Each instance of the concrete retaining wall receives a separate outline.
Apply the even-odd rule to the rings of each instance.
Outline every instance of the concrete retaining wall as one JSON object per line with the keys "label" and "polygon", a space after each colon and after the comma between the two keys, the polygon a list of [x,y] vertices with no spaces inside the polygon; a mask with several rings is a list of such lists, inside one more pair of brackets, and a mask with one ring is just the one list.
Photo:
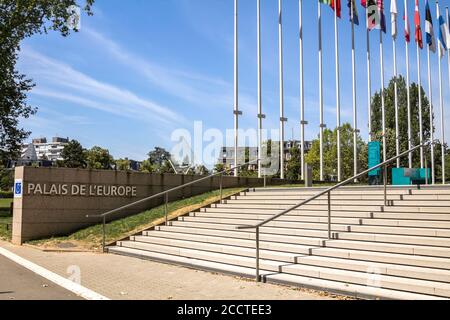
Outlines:
{"label": "concrete retaining wall", "polygon": [[[88,219],[85,215],[97,215],[200,178],[200,176],[190,176],[166,174],[151,174],[131,172],[56,168],[44,168],[18,167],[15,172],[16,190],[20,184],[22,194],[17,194],[14,200],[13,229],[13,243],[20,244],[29,240],[49,237],[66,235],[82,228],[98,223],[100,219]],[[210,179],[174,192],[170,194],[170,201],[176,200],[219,189],[220,177]],[[263,179],[251,178],[238,178],[225,176],[223,180],[223,188],[242,187],[255,187],[263,185]],[[114,215],[112,219],[128,216],[162,204],[163,198],[149,201],[144,204]],[[288,181],[276,180],[276,184],[290,183]]]}

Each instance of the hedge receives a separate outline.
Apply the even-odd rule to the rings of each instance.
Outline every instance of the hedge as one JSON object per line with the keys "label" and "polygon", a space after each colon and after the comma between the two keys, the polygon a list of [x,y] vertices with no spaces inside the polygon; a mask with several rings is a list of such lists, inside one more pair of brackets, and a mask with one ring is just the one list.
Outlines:
{"label": "hedge", "polygon": [[0,189],[0,198],[7,198],[9,199],[13,198],[13,192],[11,191],[1,191]]}

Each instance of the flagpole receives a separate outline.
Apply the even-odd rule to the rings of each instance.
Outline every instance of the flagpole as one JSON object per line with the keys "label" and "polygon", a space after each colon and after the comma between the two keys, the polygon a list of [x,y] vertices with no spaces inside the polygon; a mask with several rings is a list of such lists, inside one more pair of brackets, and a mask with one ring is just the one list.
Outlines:
{"label": "flagpole", "polygon": [[[411,119],[411,111],[410,90],[410,81],[409,60],[409,44],[407,40],[406,43],[406,72],[407,100],[407,110],[408,116],[407,114],[408,122],[408,150],[412,149],[412,140]],[[407,0],[404,1],[405,11],[405,23],[408,23],[408,27],[409,27],[409,23],[407,5]],[[409,168],[413,168],[412,157],[412,153],[409,153],[408,157],[409,161]]]}
{"label": "flagpole", "polygon": [[[438,38],[438,61],[439,83],[439,95],[440,103],[441,137],[441,162],[442,180],[442,184],[446,185],[445,184],[445,135],[444,114],[444,103],[443,99],[442,76],[442,70],[441,61],[443,54],[441,48],[441,41],[439,36]],[[437,13],[438,21],[440,17],[440,13],[438,0],[436,0]],[[441,28],[440,24],[438,28]]]}
{"label": "flagpole", "polygon": [[340,87],[339,64],[339,49],[338,45],[339,41],[338,34],[338,8],[336,7],[334,11],[334,18],[335,40],[335,72],[336,84],[335,82],[336,88],[336,117],[337,129],[336,127],[337,133],[337,165],[338,181],[341,181],[341,142],[340,135],[341,120],[340,109]]}
{"label": "flagpole", "polygon": [[261,161],[262,155],[262,136],[263,122],[264,116],[262,110],[262,83],[261,60],[261,18],[260,1],[262,0],[257,0],[257,46],[258,76],[258,160],[259,158],[258,165],[258,177],[261,178],[262,176],[262,165]]}
{"label": "flagpole", "polygon": [[238,168],[237,170],[238,162],[238,141],[239,119],[239,115],[242,114],[239,110],[238,89],[238,0],[234,0],[234,152],[234,166],[235,164],[234,176],[237,177],[238,175]]}
{"label": "flagpole", "polygon": [[322,33],[321,10],[321,5],[318,1],[318,13],[319,35],[319,54],[318,52],[319,60],[319,96],[320,118],[320,181],[324,181],[323,158],[323,143],[324,127],[323,104],[324,106],[323,99],[323,77],[322,54]]}
{"label": "flagpole", "polygon": [[352,86],[353,100],[353,126],[354,132],[353,130],[354,156],[354,175],[356,176],[358,172],[358,158],[357,151],[358,153],[357,144],[357,135],[358,131],[357,118],[356,92],[356,76],[355,53],[354,20],[354,14],[355,10],[353,1],[351,1],[351,13],[352,47]]}
{"label": "flagpole", "polygon": [[[394,37],[393,40],[393,55],[394,73],[394,77],[395,79],[394,84],[394,88],[395,110],[395,119],[396,141],[396,156],[400,156],[400,143],[399,122],[399,116],[398,95],[398,85],[397,80],[398,82],[397,75],[398,77],[397,64],[397,52],[396,37]],[[400,168],[400,158],[398,158],[396,162],[397,162],[397,168]]]}
{"label": "flagpole", "polygon": [[[421,146],[423,143],[423,130],[422,105],[421,84],[421,73],[420,64],[421,66],[420,59],[420,47],[418,42],[417,44],[417,59],[418,81],[418,91],[419,113],[419,136]],[[420,164],[421,168],[424,168],[424,154],[423,145],[420,149]]]}
{"label": "flagpole", "polygon": [[366,8],[366,21],[367,19],[366,26],[366,42],[367,50],[366,54],[367,62],[367,80],[368,88],[367,86],[368,106],[368,124],[369,138],[369,142],[371,142],[373,137],[372,136],[372,111],[371,100],[372,96],[371,87],[371,65],[370,61],[371,57],[370,52],[370,34],[368,16],[368,8]]}
{"label": "flagpole", "polygon": [[301,179],[304,180],[305,178],[305,126],[307,123],[305,120],[304,97],[304,78],[303,55],[303,13],[302,0],[299,0],[299,28],[300,50],[300,101],[301,123]]}
{"label": "flagpole", "polygon": [[[450,85],[450,51],[447,51],[448,61],[448,67],[449,87]],[[447,24],[447,28],[450,28],[450,23],[449,18],[450,20],[449,12],[449,8],[447,7],[446,6]],[[450,50],[450,33],[449,36],[447,39],[447,50]],[[443,156],[444,160],[444,164],[443,168],[444,172],[444,177],[443,182],[445,185],[445,155]],[[444,142],[444,138],[443,136],[443,140]],[[444,145],[444,149],[445,151],[445,147]],[[446,31],[450,32],[449,30]]]}
{"label": "flagpole", "polygon": [[282,0],[279,0],[279,74],[280,80],[279,78],[280,94],[280,179],[284,179],[285,174],[284,173],[284,131],[285,123],[287,120],[284,116],[284,94],[283,71],[283,46],[282,44],[283,40],[282,35],[283,37],[282,30]]}
{"label": "flagpole", "polygon": [[386,132],[386,127],[385,108],[385,92],[384,81],[385,83],[384,74],[384,67],[383,46],[383,38],[382,36],[383,32],[380,28],[380,55],[381,85],[381,93],[382,115],[382,124],[383,146],[383,161],[387,161],[387,157]]}
{"label": "flagpole", "polygon": [[[430,137],[431,141],[434,141],[434,131],[433,110],[433,102],[432,85],[431,70],[430,51],[430,47],[431,46],[427,45],[427,50],[428,72],[428,83],[429,99],[429,103],[430,125]],[[434,148],[434,144],[431,144],[431,158],[432,184],[435,185],[435,163]]]}

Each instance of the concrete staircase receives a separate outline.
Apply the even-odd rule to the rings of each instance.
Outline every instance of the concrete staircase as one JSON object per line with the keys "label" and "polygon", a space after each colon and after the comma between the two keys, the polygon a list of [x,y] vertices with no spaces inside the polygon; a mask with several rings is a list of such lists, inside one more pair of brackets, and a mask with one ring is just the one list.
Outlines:
{"label": "concrete staircase", "polygon": [[[332,220],[333,240],[327,240],[327,202],[325,196],[272,222],[261,228],[260,243],[260,267],[264,281],[307,287],[362,298],[401,299],[429,299],[450,298],[450,188],[440,187],[429,187],[419,190],[411,188],[392,188],[388,190],[390,206],[384,206],[383,190],[379,188],[363,187],[344,187],[332,193]],[[322,189],[288,188],[254,189],[243,193],[170,222],[169,226],[162,225],[109,247],[108,252],[113,253],[250,277],[255,276],[255,230],[236,230],[239,225],[251,225],[270,217],[315,194]]]}

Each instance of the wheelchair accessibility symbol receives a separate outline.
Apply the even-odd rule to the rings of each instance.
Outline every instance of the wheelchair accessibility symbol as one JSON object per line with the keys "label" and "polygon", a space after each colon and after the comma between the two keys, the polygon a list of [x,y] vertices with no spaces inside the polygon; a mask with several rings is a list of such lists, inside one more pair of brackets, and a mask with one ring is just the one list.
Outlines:
{"label": "wheelchair accessibility symbol", "polygon": [[18,179],[20,180],[16,180],[14,186],[14,197],[17,198],[22,198],[23,192],[23,184],[22,180]]}

